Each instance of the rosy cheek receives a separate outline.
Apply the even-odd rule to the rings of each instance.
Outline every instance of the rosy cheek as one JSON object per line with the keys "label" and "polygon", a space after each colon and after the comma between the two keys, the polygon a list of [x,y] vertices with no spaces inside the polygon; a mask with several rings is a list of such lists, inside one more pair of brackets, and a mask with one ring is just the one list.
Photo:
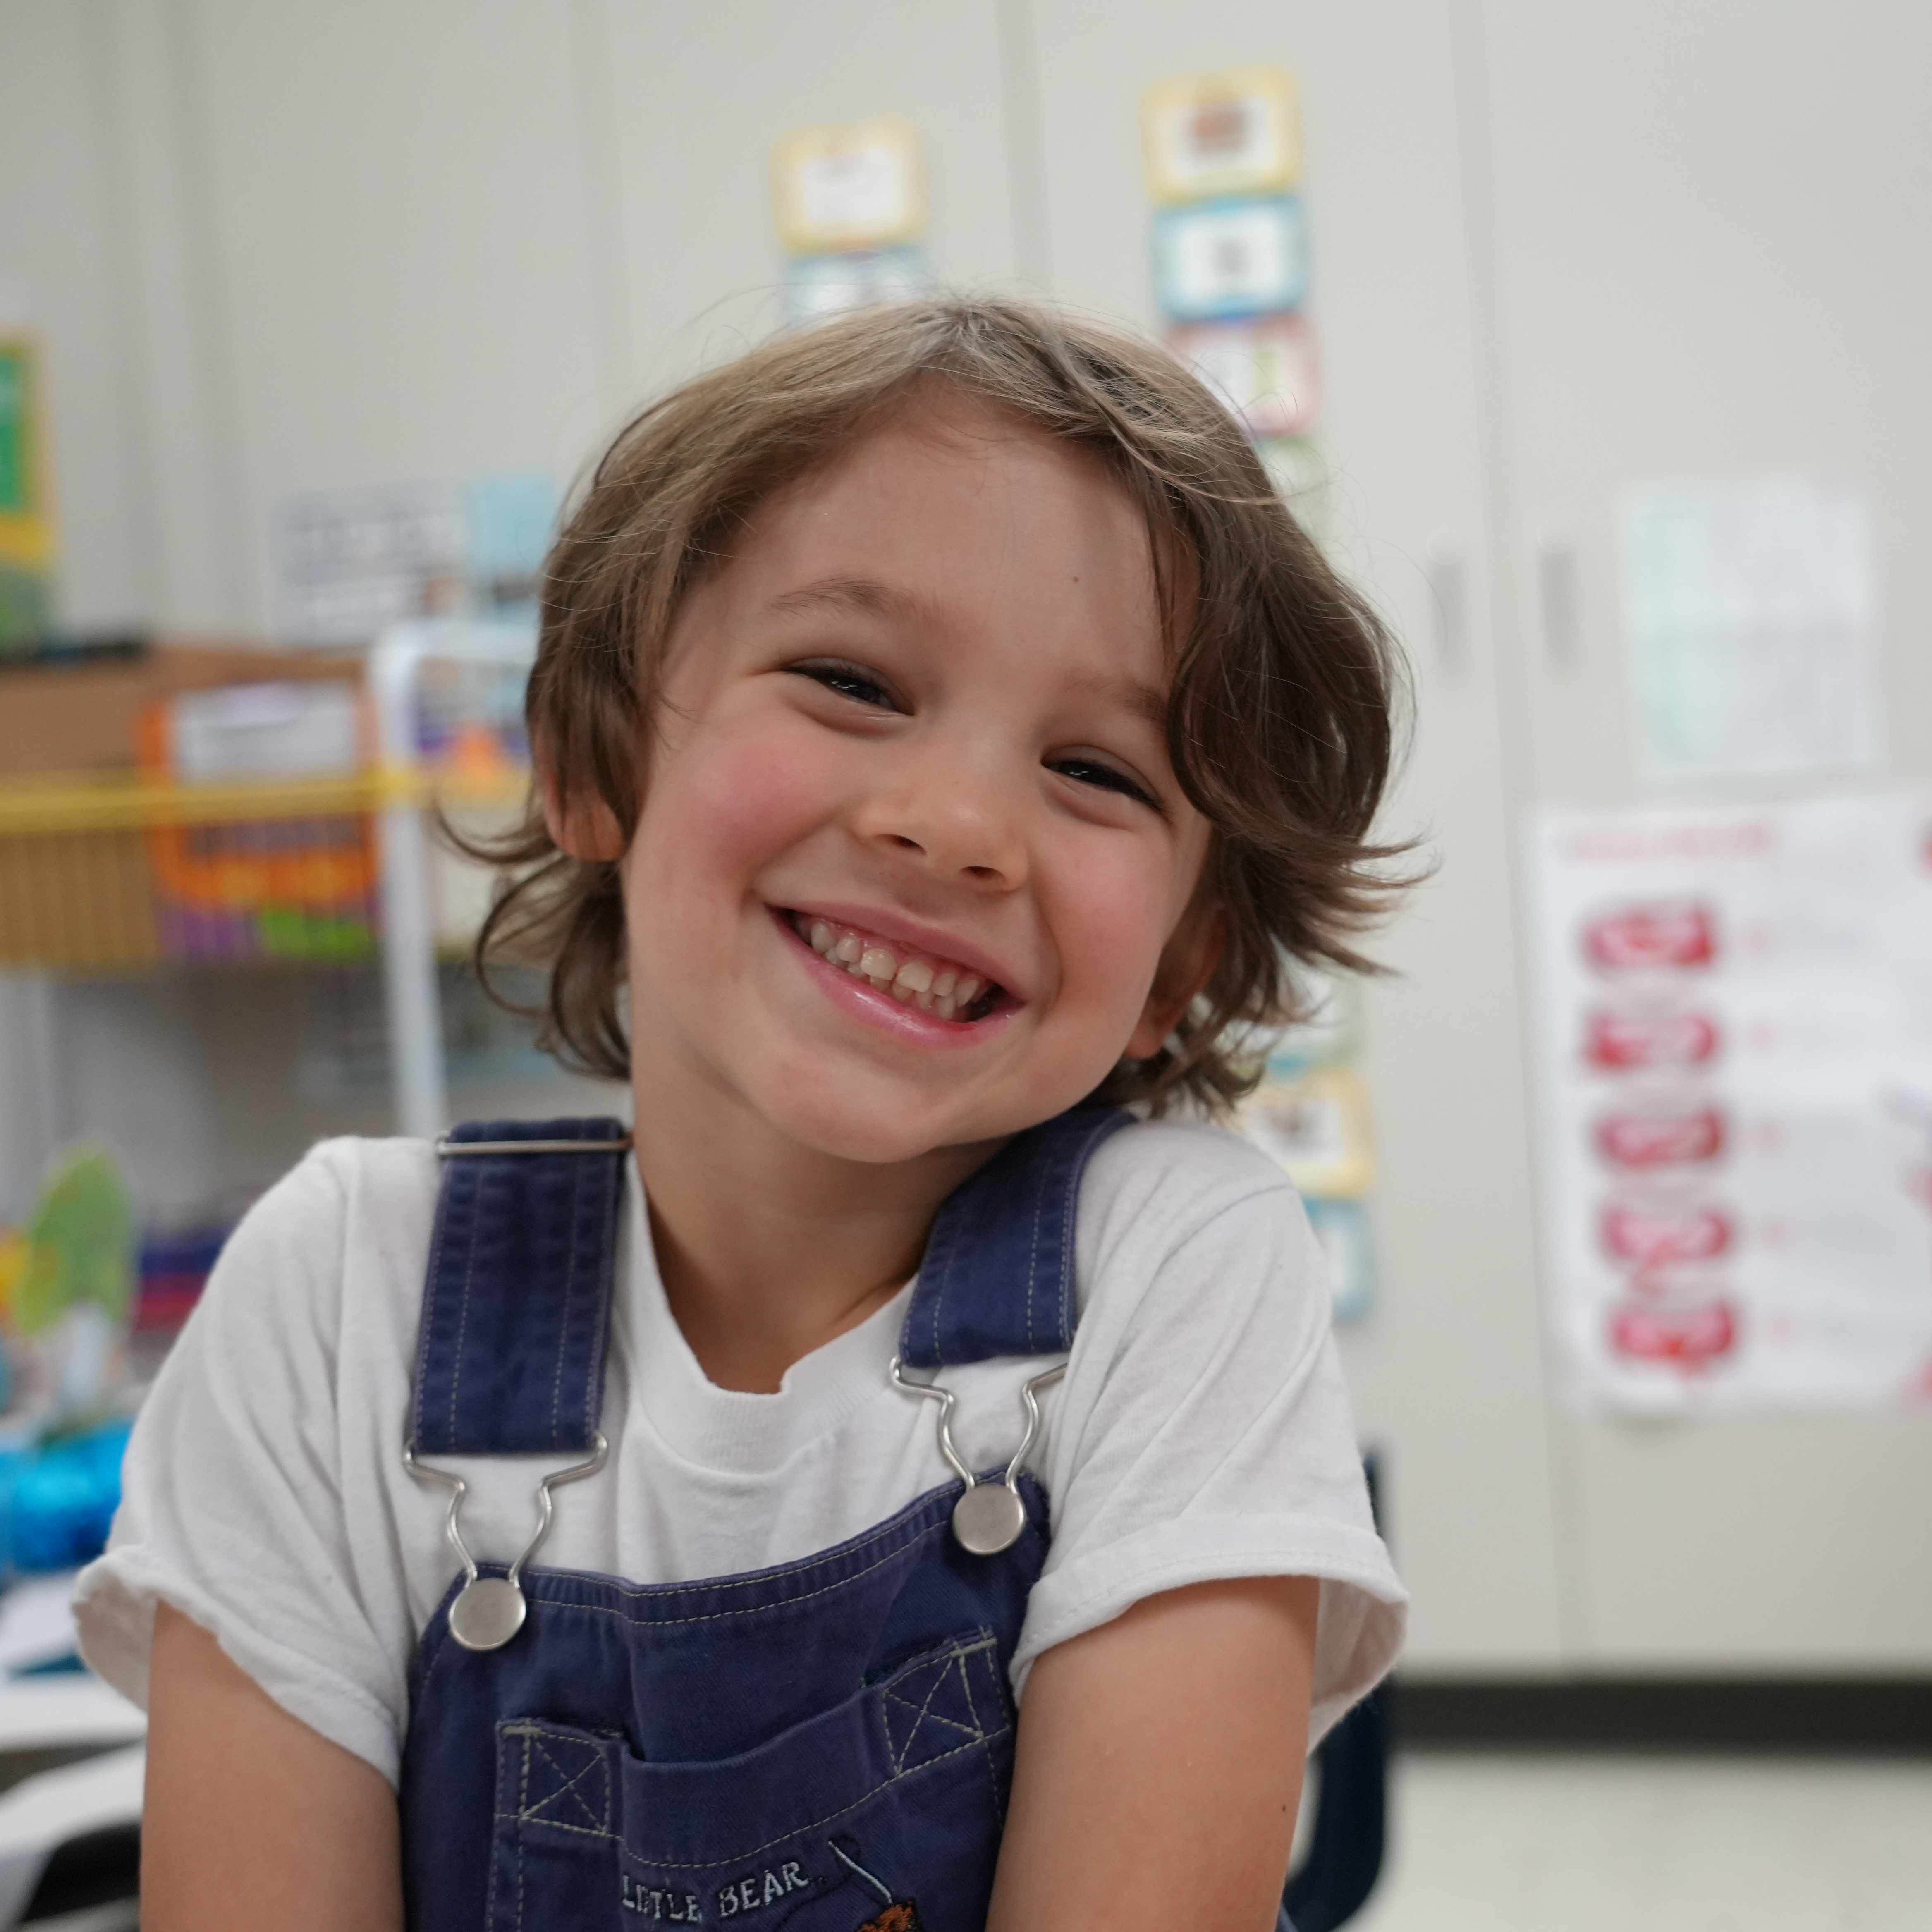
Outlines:
{"label": "rosy cheek", "polygon": [[803,834],[823,815],[825,789],[815,760],[795,747],[764,740],[734,739],[722,735],[708,743],[694,743],[665,788],[662,801],[670,807],[668,826],[692,857],[708,854],[712,862],[734,860],[756,862]]}
{"label": "rosy cheek", "polygon": [[1060,928],[1077,943],[1087,972],[1083,974],[1096,1003],[1138,1012],[1154,976],[1165,941],[1172,886],[1163,873],[1134,857],[1096,861],[1090,856],[1077,873],[1078,895]]}

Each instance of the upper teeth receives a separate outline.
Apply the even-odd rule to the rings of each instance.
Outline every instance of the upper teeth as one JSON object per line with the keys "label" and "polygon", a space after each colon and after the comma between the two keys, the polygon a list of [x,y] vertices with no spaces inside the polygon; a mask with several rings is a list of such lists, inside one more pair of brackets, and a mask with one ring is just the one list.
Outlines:
{"label": "upper teeth", "polygon": [[830,962],[902,1001],[950,1021],[970,1007],[986,991],[989,982],[954,964],[890,946],[874,936],[816,918],[794,921],[814,950]]}

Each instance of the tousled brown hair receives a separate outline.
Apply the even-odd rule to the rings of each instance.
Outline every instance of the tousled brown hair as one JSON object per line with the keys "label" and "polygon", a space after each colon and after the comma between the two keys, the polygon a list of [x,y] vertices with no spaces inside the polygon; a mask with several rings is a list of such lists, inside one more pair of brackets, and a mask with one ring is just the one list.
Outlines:
{"label": "tousled brown hair", "polygon": [[[654,402],[622,429],[592,474],[546,563],[540,645],[526,698],[532,744],[561,796],[602,802],[628,842],[642,805],[647,748],[666,641],[684,596],[734,548],[758,507],[904,413],[933,385],[1085,454],[1134,500],[1148,523],[1173,658],[1167,746],[1179,783],[1214,832],[1198,903],[1219,920],[1221,950],[1208,984],[1156,1056],[1118,1066],[1097,1097],[1162,1108],[1183,1095],[1217,1112],[1252,1084],[1244,1039],[1298,1016],[1292,961],[1372,970],[1354,944],[1396,889],[1370,831],[1390,768],[1399,661],[1382,623],[1295,524],[1240,427],[1200,383],[1162,349],[1089,320],[1007,300],[943,298],[878,308],[769,342]],[[625,920],[617,862],[578,860],[556,847],[535,796],[520,826],[488,852],[506,869],[476,959],[521,958],[550,968],[543,1042],[566,1064],[602,1077],[627,1078]]]}

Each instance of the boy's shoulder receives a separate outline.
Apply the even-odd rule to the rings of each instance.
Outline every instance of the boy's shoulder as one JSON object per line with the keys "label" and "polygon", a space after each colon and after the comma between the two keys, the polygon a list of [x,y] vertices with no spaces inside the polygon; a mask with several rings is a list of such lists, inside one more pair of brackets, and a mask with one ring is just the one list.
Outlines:
{"label": "boy's shoulder", "polygon": [[419,1222],[426,1230],[434,1219],[442,1166],[430,1142],[415,1138],[343,1136],[314,1143],[299,1162],[259,1198],[242,1224],[305,1222],[320,1233],[320,1223],[376,1217],[407,1226]]}
{"label": "boy's shoulder", "polygon": [[1325,1321],[1328,1300],[1320,1254],[1294,1190],[1280,1165],[1228,1130],[1195,1120],[1134,1121],[1096,1148],[1082,1181],[1076,1262],[1083,1325],[1113,1336],[1197,1334],[1206,1330],[1269,1333],[1281,1360],[1294,1360]]}
{"label": "boy's shoulder", "polygon": [[215,1302],[280,1300],[307,1308],[321,1321],[362,1282],[394,1293],[388,1276],[418,1285],[434,1221],[440,1166],[431,1144],[422,1140],[344,1137],[319,1142],[250,1208],[230,1236],[209,1282],[209,1298]]}
{"label": "boy's shoulder", "polygon": [[1082,1258],[1113,1263],[1128,1248],[1150,1261],[1190,1245],[1216,1228],[1230,1238],[1250,1238],[1265,1229],[1271,1240],[1294,1241],[1301,1218],[1297,1196],[1280,1164],[1226,1128],[1191,1120],[1136,1120],[1108,1137],[1094,1150],[1082,1180],[1079,1208]]}
{"label": "boy's shoulder", "polygon": [[1184,1209],[1207,1218],[1258,1196],[1292,1196],[1292,1184],[1280,1165],[1242,1137],[1219,1125],[1184,1119],[1136,1120],[1102,1142],[1092,1155],[1083,1184],[1082,1210],[1144,1204],[1162,1211]]}

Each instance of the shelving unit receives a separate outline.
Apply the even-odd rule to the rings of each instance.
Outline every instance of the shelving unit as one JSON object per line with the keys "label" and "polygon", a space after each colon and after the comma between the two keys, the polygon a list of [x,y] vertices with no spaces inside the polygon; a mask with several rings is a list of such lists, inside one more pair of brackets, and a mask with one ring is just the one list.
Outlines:
{"label": "shelving unit", "polygon": [[[394,627],[378,640],[360,670],[372,715],[375,762],[354,775],[237,783],[180,783],[137,773],[46,776],[0,782],[0,964],[50,972],[132,973],[202,956],[169,943],[166,896],[184,862],[179,832],[199,830],[198,876],[228,911],[249,910],[250,892],[282,895],[292,910],[280,944],[271,934],[260,956],[323,961],[379,953],[383,974],[397,1131],[430,1136],[447,1123],[437,978],[436,878],[427,820],[437,807],[470,814],[513,812],[525,797],[528,769],[511,758],[482,764],[424,757],[421,724],[424,672],[439,664],[524,671],[534,657],[535,634],[527,626],[434,620]],[[274,658],[263,656],[264,677],[274,676]]]}
{"label": "shelving unit", "polygon": [[[24,970],[46,980],[120,978],[135,998],[160,975],[200,976],[212,959],[304,960],[322,970],[374,954],[380,968],[394,1130],[431,1136],[447,1124],[448,1101],[437,960],[455,940],[442,901],[455,858],[434,850],[431,815],[443,810],[468,824],[515,814],[527,794],[528,765],[497,736],[490,756],[478,758],[476,722],[440,718],[442,743],[430,743],[431,682],[450,672],[501,672],[501,695],[520,686],[535,653],[530,627],[444,620],[394,627],[361,659],[344,658],[342,674],[362,683],[372,756],[364,769],[345,776],[201,784],[162,779],[151,772],[60,772],[0,781],[0,970]],[[63,1672],[0,1682],[0,1927],[60,1903],[55,1849],[85,1836],[96,1892],[125,1864],[129,1898],[98,1910],[88,1924],[134,1924],[133,1863],[143,1768],[142,1714],[89,1675]],[[170,896],[187,884],[210,898],[200,923],[170,916]],[[279,896],[287,918],[263,934],[250,894]],[[44,1054],[50,1078],[70,1077],[57,1047]],[[263,652],[260,679],[277,678],[276,657]]]}

